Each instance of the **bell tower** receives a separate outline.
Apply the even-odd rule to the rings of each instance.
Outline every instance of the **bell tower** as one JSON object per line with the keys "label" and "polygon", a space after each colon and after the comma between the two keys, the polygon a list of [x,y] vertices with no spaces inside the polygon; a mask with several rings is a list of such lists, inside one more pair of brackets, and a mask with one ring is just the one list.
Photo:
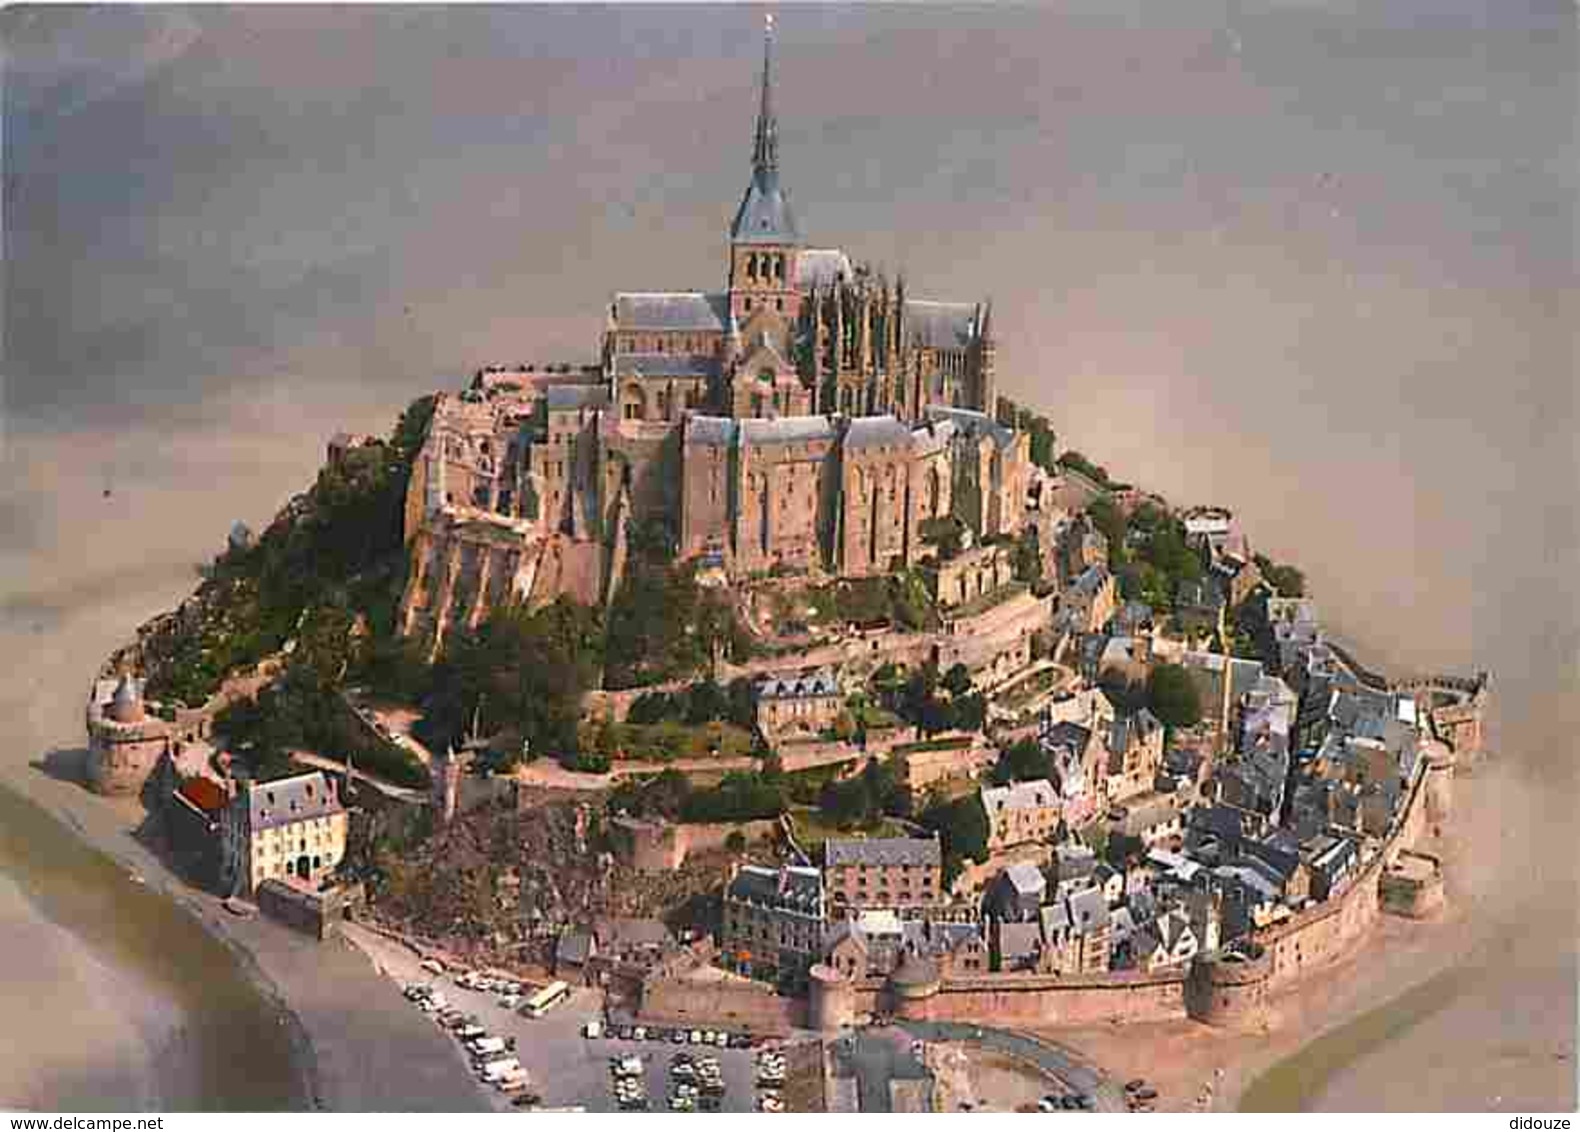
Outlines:
{"label": "bell tower", "polygon": [[779,181],[777,124],[772,105],[773,16],[766,16],[759,106],[754,141],[751,180],[734,217],[730,232],[729,300],[731,313],[744,326],[754,321],[759,312],[768,311],[778,316],[774,321],[787,323],[798,315],[799,297],[795,288],[796,258],[802,241],[786,195]]}

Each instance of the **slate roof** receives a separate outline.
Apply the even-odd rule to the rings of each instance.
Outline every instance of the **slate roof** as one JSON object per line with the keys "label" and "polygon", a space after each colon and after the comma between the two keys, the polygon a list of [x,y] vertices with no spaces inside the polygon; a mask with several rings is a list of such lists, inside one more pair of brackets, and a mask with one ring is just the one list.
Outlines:
{"label": "slate roof", "polygon": [[1109,914],[1106,900],[1101,888],[1091,888],[1071,895],[1068,899],[1070,919],[1075,928],[1084,934],[1107,926],[1109,922]]}
{"label": "slate roof", "polygon": [[1070,590],[1086,596],[1093,596],[1101,590],[1109,576],[1109,571],[1103,566],[1095,564],[1088,567],[1071,582]]}
{"label": "slate roof", "polygon": [[618,355],[615,360],[615,372],[617,376],[660,377],[669,376],[692,377],[708,377],[718,372],[718,363],[715,357],[703,354],[627,353]]}
{"label": "slate roof", "polygon": [[803,249],[797,257],[794,283],[798,289],[806,290],[813,286],[826,287],[836,282],[841,275],[848,280],[853,276],[852,266],[845,252],[839,249]]}
{"label": "slate roof", "polygon": [[828,418],[820,416],[801,416],[768,419],[754,418],[743,419],[738,422],[739,434],[743,443],[761,445],[808,442],[833,438],[835,432],[834,427]]}
{"label": "slate roof", "polygon": [[975,323],[979,313],[979,304],[909,299],[905,301],[903,314],[906,336],[911,342],[924,347],[939,349],[963,349],[974,341]]}
{"label": "slate roof", "polygon": [[844,447],[848,449],[887,446],[908,448],[912,440],[911,430],[891,415],[856,417],[850,421],[844,437]]}
{"label": "slate roof", "polygon": [[870,839],[830,839],[825,842],[825,860],[827,865],[907,865],[936,866],[942,863],[940,842],[934,838],[874,838]]}
{"label": "slate roof", "polygon": [[1034,865],[1024,862],[1009,864],[1000,874],[1009,885],[1020,895],[1024,896],[1038,894],[1046,890],[1046,880],[1042,872]]}
{"label": "slate roof", "polygon": [[1277,901],[1279,893],[1273,882],[1259,871],[1245,864],[1219,866],[1213,869],[1213,875],[1226,884],[1248,892],[1263,903],[1272,903]]}
{"label": "slate roof", "polygon": [[840,694],[839,684],[833,670],[821,669],[810,673],[767,677],[758,685],[757,694],[760,699],[792,699],[834,696]]}
{"label": "slate roof", "polygon": [[1036,955],[1041,945],[1041,926],[1035,922],[1001,922],[998,927],[1000,956],[1006,960],[1029,958]]}
{"label": "slate roof", "polygon": [[332,786],[321,771],[311,771],[299,775],[252,784],[248,792],[249,822],[252,831],[274,828],[297,822],[329,816],[341,812],[343,808]]}
{"label": "slate roof", "polygon": [[1058,875],[1061,881],[1091,876],[1099,865],[1095,851],[1088,846],[1077,844],[1066,843],[1056,846],[1055,853]]}
{"label": "slate roof", "polygon": [[693,415],[688,420],[685,432],[685,442],[720,446],[728,446],[732,444],[737,434],[737,423],[733,418],[698,415]]}
{"label": "slate roof", "polygon": [[979,411],[942,405],[927,405],[924,411],[929,420],[951,421],[956,428],[968,435],[978,435],[985,434],[991,437],[998,448],[1008,447],[1015,439],[1014,431],[1000,424],[992,417]]}
{"label": "slate roof", "polygon": [[726,331],[729,326],[728,296],[722,293],[684,292],[621,292],[616,295],[614,305],[615,320],[619,329]]}
{"label": "slate roof", "polygon": [[602,385],[575,385],[557,384],[546,387],[544,394],[544,400],[548,411],[572,411],[584,408],[599,408],[607,406],[609,402],[608,389]]}
{"label": "slate roof", "polygon": [[1126,906],[1121,906],[1110,913],[1110,925],[1112,941],[1117,945],[1126,942],[1137,932],[1137,926],[1130,909]]}
{"label": "slate roof", "polygon": [[990,815],[1001,809],[1031,809],[1056,805],[1056,793],[1047,779],[1037,779],[1004,786],[983,788],[981,792],[982,800]]}
{"label": "slate roof", "polygon": [[1148,709],[1143,708],[1132,715],[1116,717],[1110,729],[1109,742],[1110,751],[1117,755],[1121,755],[1130,748],[1132,743],[1145,743],[1153,735],[1162,729],[1162,724]]}
{"label": "slate roof", "polygon": [[730,229],[731,242],[751,244],[796,244],[800,242],[800,234],[791,207],[775,170],[759,168],[755,171],[736,213]]}
{"label": "slate roof", "polygon": [[1091,730],[1076,723],[1068,721],[1060,721],[1047,729],[1041,739],[1045,748],[1050,749],[1066,746],[1072,750],[1078,758],[1086,749],[1092,734]]}
{"label": "slate roof", "polygon": [[981,942],[981,929],[977,923],[937,922],[922,920],[904,920],[901,927],[904,946],[911,952],[927,955],[942,955],[951,953],[969,944]]}
{"label": "slate roof", "polygon": [[821,876],[818,870],[799,866],[787,866],[775,869],[752,865],[743,865],[727,885],[726,894],[729,899],[750,902],[808,913],[818,912],[822,891]]}

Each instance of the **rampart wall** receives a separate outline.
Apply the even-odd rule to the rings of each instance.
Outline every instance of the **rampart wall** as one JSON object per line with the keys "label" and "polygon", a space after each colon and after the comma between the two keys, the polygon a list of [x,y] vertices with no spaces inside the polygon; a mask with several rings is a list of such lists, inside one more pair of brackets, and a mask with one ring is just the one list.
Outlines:
{"label": "rampart wall", "polygon": [[761,1034],[782,1035],[807,1026],[807,999],[776,994],[773,989],[763,984],[734,977],[720,979],[674,978],[650,978],[643,984],[638,1014],[642,1021],[668,1025],[695,1025]]}

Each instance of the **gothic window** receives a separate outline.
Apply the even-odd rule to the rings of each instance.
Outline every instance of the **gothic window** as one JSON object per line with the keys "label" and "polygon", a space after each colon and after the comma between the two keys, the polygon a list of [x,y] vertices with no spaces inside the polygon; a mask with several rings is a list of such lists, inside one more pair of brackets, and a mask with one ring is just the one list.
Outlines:
{"label": "gothic window", "polygon": [[747,274],[749,278],[755,280],[758,274],[758,258],[755,252],[748,256],[747,265]]}
{"label": "gothic window", "polygon": [[775,258],[775,275],[777,279],[783,280],[785,273],[784,255],[778,255],[773,258]]}

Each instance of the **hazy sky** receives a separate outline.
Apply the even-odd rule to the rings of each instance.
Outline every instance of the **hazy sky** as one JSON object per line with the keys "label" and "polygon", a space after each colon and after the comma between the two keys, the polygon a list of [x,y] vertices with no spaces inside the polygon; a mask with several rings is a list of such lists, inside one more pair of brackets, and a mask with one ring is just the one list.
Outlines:
{"label": "hazy sky", "polygon": [[[1092,1],[1085,4],[781,8],[778,15],[782,173],[809,239],[904,272],[916,295],[994,301],[1003,389],[1047,409],[1062,435],[1100,461],[1177,499],[1238,507],[1256,542],[1307,567],[1330,613],[1379,652],[1415,663],[1493,664],[1529,675],[1575,655],[1576,8],[1571,0],[1322,4]],[[109,561],[77,515],[109,480],[183,492],[146,498],[140,522],[181,515],[168,554],[214,542],[235,512],[258,522],[312,471],[325,437],[343,424],[382,427],[406,399],[491,361],[589,358],[613,289],[716,287],[723,278],[725,229],[747,177],[762,9],[743,7],[5,8],[6,483],[0,490],[0,542],[53,558],[51,578]]]}

